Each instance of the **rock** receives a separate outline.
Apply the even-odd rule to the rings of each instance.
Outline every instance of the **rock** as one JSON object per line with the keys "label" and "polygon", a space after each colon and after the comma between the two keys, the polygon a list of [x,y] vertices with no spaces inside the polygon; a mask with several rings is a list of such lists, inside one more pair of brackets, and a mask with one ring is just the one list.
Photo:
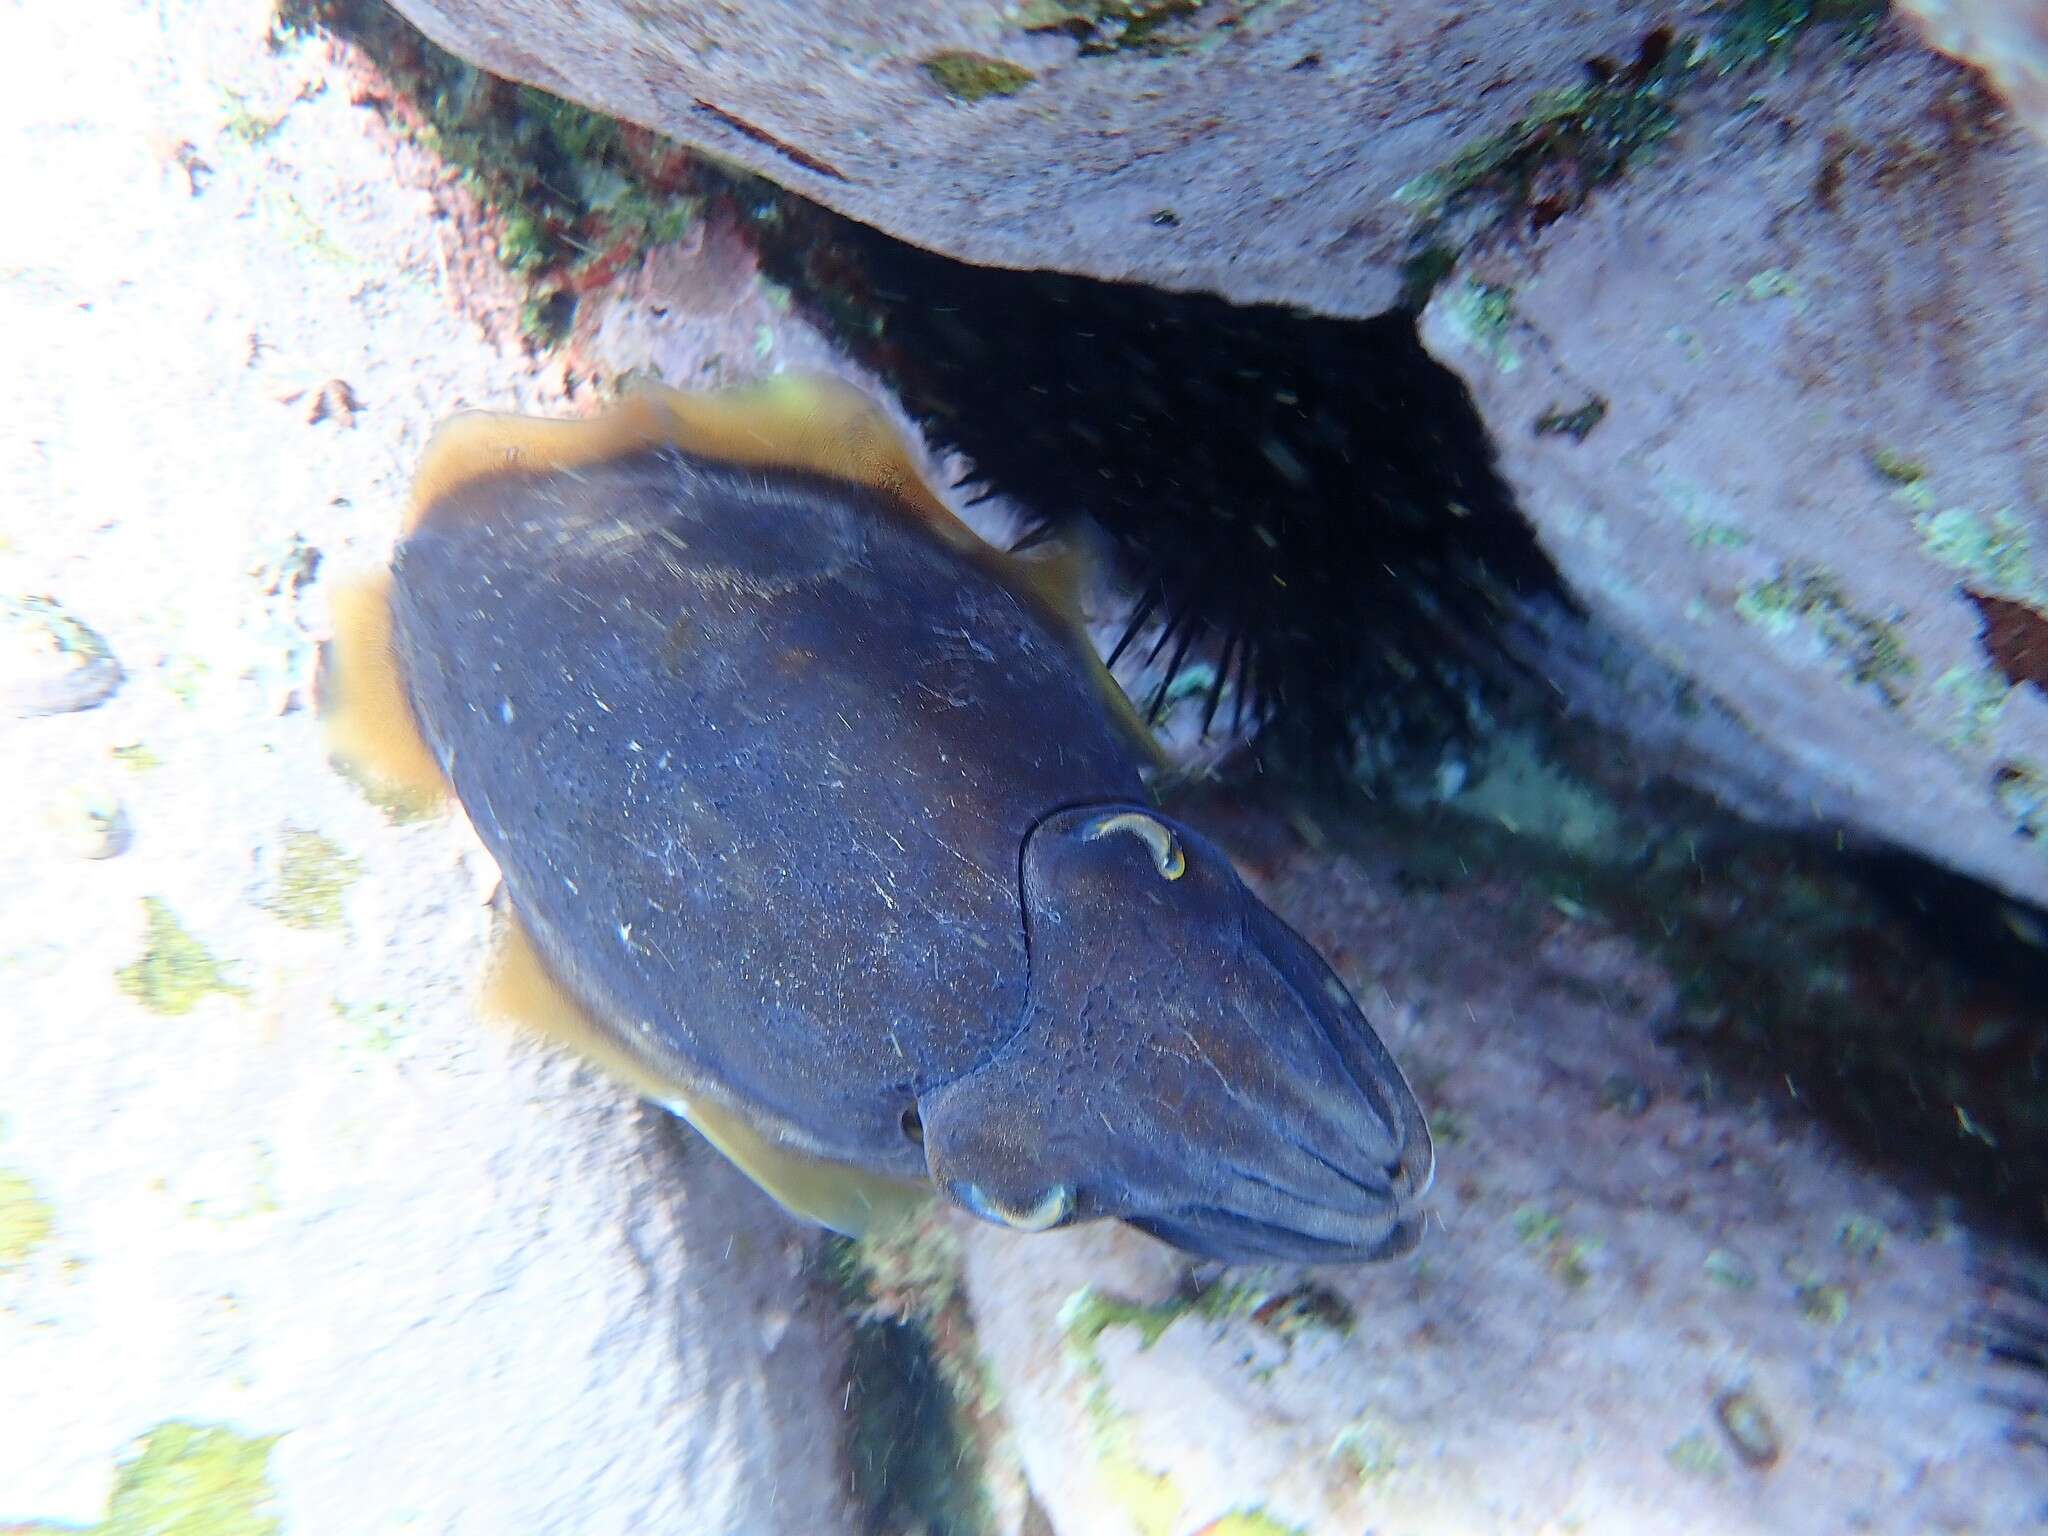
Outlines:
{"label": "rock", "polygon": [[1643,32],[1708,16],[1707,4],[1662,8],[1620,0],[1558,8],[1485,0],[1433,5],[1186,4],[1183,0],[911,0],[832,7],[767,0],[717,7],[655,8],[614,0],[569,7],[498,0],[400,0],[396,7],[438,43],[489,69],[663,132],[911,242],[977,264],[1054,269],[1363,317],[1389,308],[1400,295],[1413,215],[1398,193],[1474,140],[1510,127],[1536,92],[1578,85],[1586,57],[1633,50]]}
{"label": "rock", "polygon": [[1787,70],[1707,88],[1656,155],[1596,194],[1572,217],[1470,250],[1423,315],[1424,344],[1465,379],[1500,450],[1502,468],[1546,550],[1594,613],[1687,678],[1781,761],[1783,795],[1815,821],[1843,821],[2035,902],[2048,901],[2048,452],[2039,358],[2048,353],[2048,155],[1963,76],[1889,32],[1846,61],[1822,48],[1802,49]]}
{"label": "rock", "polygon": [[[243,0],[175,0],[147,11],[0,13],[0,139],[20,147],[18,198],[39,216],[0,229],[0,322],[36,367],[1,376],[0,484],[8,502],[5,590],[59,593],[108,632],[81,650],[53,608],[30,607],[32,654],[56,658],[71,712],[1,724],[0,791],[15,819],[0,865],[0,1529],[310,1530],[855,1532],[841,1447],[847,1345],[836,1301],[815,1294],[806,1267],[812,1238],[676,1124],[477,1014],[493,872],[456,818],[397,825],[331,769],[311,711],[278,712],[333,587],[385,557],[420,447],[437,421],[463,404],[563,411],[530,359],[487,344],[450,303],[430,193],[332,74],[323,44],[271,35],[272,6]],[[346,379],[370,408],[346,431],[308,430],[277,376]],[[115,650],[129,677],[106,695]]]}
{"label": "rock", "polygon": [[1913,21],[1931,47],[1980,67],[2016,113],[2044,142],[2048,142],[2048,11],[2035,0],[1898,0],[1898,10]]}
{"label": "rock", "polygon": [[[1268,898],[1339,962],[1411,1072],[1439,1131],[1438,1218],[1413,1261],[1359,1269],[1231,1271],[1197,1268],[1137,1234],[1102,1227],[1032,1239],[967,1229],[964,1285],[985,1359],[1038,1498],[1060,1536],[1150,1536],[1206,1530],[1339,1536],[1362,1531],[1577,1530],[1592,1536],[1725,1530],[1913,1532],[2024,1527],[2039,1514],[2039,1474],[2007,1439],[2024,1409],[1991,1401],[1986,1366],[1954,1343],[1980,1288],[1967,1243],[1939,1210],[1857,1167],[1812,1128],[1719,1097],[1650,1027],[1671,1008],[1670,982],[1622,938],[1582,919],[1555,923],[1534,943],[1504,890],[1472,885],[1437,900],[1401,886],[1396,869],[1298,853],[1269,866]],[[1614,1105],[1609,1083],[1620,1068],[1645,1102]]]}
{"label": "rock", "polygon": [[50,598],[36,596],[0,601],[0,710],[18,717],[62,714],[94,708],[110,697],[122,682],[122,668],[104,638]]}

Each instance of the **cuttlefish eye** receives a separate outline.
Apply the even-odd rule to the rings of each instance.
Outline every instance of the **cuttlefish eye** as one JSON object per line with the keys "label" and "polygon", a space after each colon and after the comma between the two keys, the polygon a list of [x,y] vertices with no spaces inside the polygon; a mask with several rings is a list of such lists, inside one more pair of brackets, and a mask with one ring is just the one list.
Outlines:
{"label": "cuttlefish eye", "polygon": [[974,1183],[955,1179],[948,1186],[948,1194],[958,1203],[982,1219],[1017,1231],[1042,1232],[1063,1224],[1073,1216],[1075,1209],[1075,1191],[1068,1185],[1052,1185],[1033,1203],[1020,1209],[999,1202]]}

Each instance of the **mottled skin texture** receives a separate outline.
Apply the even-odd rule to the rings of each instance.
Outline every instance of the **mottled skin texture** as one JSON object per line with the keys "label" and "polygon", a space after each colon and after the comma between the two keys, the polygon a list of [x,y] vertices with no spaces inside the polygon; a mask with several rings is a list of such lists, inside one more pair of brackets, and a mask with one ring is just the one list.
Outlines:
{"label": "mottled skin texture", "polygon": [[[1147,810],[1138,748],[1109,707],[1084,642],[991,551],[975,557],[885,493],[807,475],[709,464],[673,449],[644,449],[567,471],[495,474],[457,487],[428,509],[394,560],[394,643],[419,725],[488,847],[546,965],[602,1028],[658,1072],[819,1158],[885,1176],[934,1178],[963,1205],[1018,1226],[1122,1215],[1216,1257],[1363,1257],[1413,1244],[1409,1196],[1428,1178],[1428,1134],[1397,1069],[1313,951],[1246,892],[1220,851]],[[1152,843],[1104,817],[1132,809],[1179,861],[1170,880]]]}

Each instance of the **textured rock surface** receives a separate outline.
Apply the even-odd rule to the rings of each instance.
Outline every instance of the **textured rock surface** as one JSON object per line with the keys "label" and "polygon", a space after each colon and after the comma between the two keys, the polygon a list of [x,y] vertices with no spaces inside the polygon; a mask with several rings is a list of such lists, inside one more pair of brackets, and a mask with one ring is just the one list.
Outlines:
{"label": "textured rock surface", "polygon": [[[1537,91],[1579,84],[1583,57],[1631,50],[1643,30],[1703,15],[1709,6],[1659,7],[1609,0],[1558,8],[1500,0],[1442,5],[1218,3],[1099,53],[1064,32],[1026,28],[1052,11],[1115,13],[1116,4],[1019,4],[1012,0],[900,0],[837,6],[778,0],[715,7],[600,0],[570,8],[544,0],[399,0],[398,8],[437,41],[483,66],[675,136],[887,232],[964,260],[1216,291],[1242,301],[1292,301],[1330,314],[1373,315],[1396,301],[1413,218],[1395,191],[1445,161],[1467,141],[1508,128]],[[1012,94],[966,99],[934,79],[929,61],[960,52],[1030,70]]]}
{"label": "textured rock surface", "polygon": [[9,429],[0,442],[0,592],[55,595],[105,640],[127,677],[96,709],[0,722],[0,777],[11,826],[0,872],[0,1522],[92,1523],[118,1499],[124,1529],[140,1529],[150,1480],[225,1478],[293,1530],[848,1532],[840,1323],[798,1270],[804,1235],[714,1156],[573,1067],[476,1017],[492,871],[455,819],[399,827],[329,770],[305,700],[329,582],[385,552],[410,466],[433,423],[461,402],[561,409],[559,382],[483,341],[453,307],[438,173],[405,182],[315,45],[266,49],[266,6],[198,0],[78,11],[14,7],[0,15],[0,136],[15,170],[0,245],[0,319],[28,362],[0,382]]}
{"label": "textured rock surface", "polygon": [[2048,9],[2035,0],[1898,0],[1898,11],[1912,19],[1932,47],[1980,67],[2021,118],[2043,142],[2048,142]]}
{"label": "textured rock surface", "polygon": [[1852,1167],[1820,1137],[1716,1096],[1713,1084],[1650,1036],[1671,1005],[1670,982],[1617,934],[1550,910],[1535,916],[1506,884],[1424,896],[1387,863],[1352,864],[1299,852],[1261,856],[1270,898],[1336,959],[1415,1078],[1441,1138],[1436,1226],[1413,1262],[1378,1269],[1229,1273],[1223,1287],[1191,1301],[1186,1261],[1132,1233],[1097,1228],[1030,1242],[968,1229],[965,1283],[980,1340],[1036,1492],[1061,1536],[1163,1536],[1258,1512],[1283,1532],[1578,1531],[1587,1533],[2016,1531],[2040,1517],[2040,1468],[2007,1441],[2011,1420],[1953,1334],[1976,1293],[1968,1240],[1939,1211]]}
{"label": "textured rock surface", "polygon": [[[1424,343],[1467,381],[1500,448],[1503,468],[1549,553],[1594,611],[1685,674],[1787,761],[1787,782],[1821,817],[1842,819],[2038,902],[2048,897],[2048,698],[2042,691],[2048,619],[2048,400],[2039,363],[2048,341],[2048,155],[1964,77],[1892,35],[1846,66],[1838,57],[1804,57],[1786,72],[1702,95],[1656,157],[1543,231],[1470,254],[1427,309]],[[1558,424],[1594,404],[1597,418],[1579,434]]]}

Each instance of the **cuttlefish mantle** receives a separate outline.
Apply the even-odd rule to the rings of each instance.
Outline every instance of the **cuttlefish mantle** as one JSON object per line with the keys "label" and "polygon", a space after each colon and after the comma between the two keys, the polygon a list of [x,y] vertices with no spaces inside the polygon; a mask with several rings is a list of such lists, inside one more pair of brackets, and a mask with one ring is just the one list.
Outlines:
{"label": "cuttlefish mantle", "polygon": [[1087,640],[1068,560],[1033,561],[991,548],[947,510],[882,412],[846,385],[781,380],[728,395],[641,391],[589,422],[458,417],[430,445],[388,574],[338,606],[333,733],[340,756],[409,802],[452,791],[498,863],[517,923],[493,995],[681,1114],[793,1212],[854,1232],[936,1191],[982,1218],[1027,1231],[1114,1217],[1218,1260],[1358,1261],[1413,1247],[1434,1159],[1422,1112],[1385,1047],[1321,957],[1243,885],[1222,850],[1151,803],[1151,741]]}

